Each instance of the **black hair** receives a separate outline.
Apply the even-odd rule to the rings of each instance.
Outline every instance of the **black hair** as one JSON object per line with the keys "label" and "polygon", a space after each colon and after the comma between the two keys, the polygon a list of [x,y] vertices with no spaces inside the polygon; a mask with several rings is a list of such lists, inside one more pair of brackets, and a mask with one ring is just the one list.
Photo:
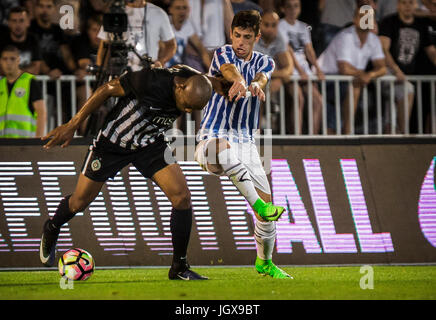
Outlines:
{"label": "black hair", "polygon": [[[55,7],[56,5],[56,0],[51,0],[52,3]],[[35,5],[38,5],[40,2],[40,0],[36,0]]]}
{"label": "black hair", "polygon": [[11,8],[8,14],[8,21],[10,18],[12,13],[19,13],[26,12],[28,15],[28,11],[27,8],[26,8],[22,6],[17,6],[12,8]]}
{"label": "black hair", "polygon": [[234,16],[231,27],[232,31],[237,27],[241,28],[242,29],[251,29],[254,31],[255,35],[258,35],[260,30],[261,18],[260,13],[256,10],[247,10],[243,11],[240,11]]}
{"label": "black hair", "polygon": [[8,45],[4,47],[0,54],[0,56],[2,56],[4,52],[14,52],[19,54],[20,51],[19,50],[16,46],[12,45]]}

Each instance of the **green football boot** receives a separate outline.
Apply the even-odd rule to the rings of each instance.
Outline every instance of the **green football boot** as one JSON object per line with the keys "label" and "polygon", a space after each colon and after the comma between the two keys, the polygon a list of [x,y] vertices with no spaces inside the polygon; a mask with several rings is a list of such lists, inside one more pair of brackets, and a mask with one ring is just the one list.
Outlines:
{"label": "green football boot", "polygon": [[276,206],[274,205],[270,202],[266,203],[260,198],[254,203],[253,208],[258,214],[258,215],[266,221],[277,221],[281,216],[285,210],[285,208],[280,206]]}
{"label": "green football boot", "polygon": [[288,274],[283,270],[276,266],[272,261],[273,260],[263,260],[258,257],[256,258],[255,267],[257,272],[262,275],[266,276],[270,276],[275,279],[293,279],[293,277]]}

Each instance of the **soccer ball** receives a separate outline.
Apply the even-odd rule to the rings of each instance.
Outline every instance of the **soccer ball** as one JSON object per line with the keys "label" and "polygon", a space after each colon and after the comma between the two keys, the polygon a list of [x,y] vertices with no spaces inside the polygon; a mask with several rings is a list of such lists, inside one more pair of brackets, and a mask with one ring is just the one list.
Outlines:
{"label": "soccer ball", "polygon": [[62,255],[59,261],[58,268],[61,276],[73,280],[86,280],[93,274],[95,265],[94,266],[94,261],[90,253],[85,250],[79,248],[75,248],[67,251]]}

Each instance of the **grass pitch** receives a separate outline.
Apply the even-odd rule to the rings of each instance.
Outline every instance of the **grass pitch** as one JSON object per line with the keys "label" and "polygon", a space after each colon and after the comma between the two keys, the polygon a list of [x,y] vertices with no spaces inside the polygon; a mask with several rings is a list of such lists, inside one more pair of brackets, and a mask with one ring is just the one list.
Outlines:
{"label": "grass pitch", "polygon": [[135,299],[158,300],[294,300],[307,299],[316,300],[331,299],[360,300],[375,299],[379,300],[392,299],[436,299],[436,266],[373,266],[374,288],[364,290],[360,288],[361,279],[365,274],[360,273],[360,267],[287,267],[283,269],[293,276],[294,280],[278,280],[258,275],[252,267],[210,268],[192,268],[211,279],[207,281],[167,281],[167,268],[113,269],[97,270],[89,280],[81,282],[74,282],[74,288],[62,290],[60,286],[60,276],[56,270],[44,271],[26,271],[0,272],[0,300],[41,299]]}

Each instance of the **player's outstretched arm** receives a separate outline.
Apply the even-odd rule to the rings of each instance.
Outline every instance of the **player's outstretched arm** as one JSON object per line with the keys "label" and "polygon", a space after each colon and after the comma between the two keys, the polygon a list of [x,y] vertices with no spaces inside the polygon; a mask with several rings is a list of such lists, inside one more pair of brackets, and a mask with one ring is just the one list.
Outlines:
{"label": "player's outstretched arm", "polygon": [[48,134],[41,138],[42,141],[51,138],[50,141],[43,146],[44,149],[49,149],[60,144],[62,148],[67,147],[73,138],[75,131],[79,128],[81,123],[94,111],[99,107],[110,97],[115,97],[124,96],[125,92],[118,79],[114,79],[99,87],[94,93],[86,102],[77,114],[68,122],[52,130]]}
{"label": "player's outstretched arm", "polygon": [[220,70],[225,80],[226,80],[232,83],[232,85],[229,90],[228,94],[229,100],[233,100],[235,97],[235,103],[240,99],[245,96],[247,88],[246,87],[246,83],[244,79],[234,64],[228,63],[224,63],[226,64],[221,65]]}

